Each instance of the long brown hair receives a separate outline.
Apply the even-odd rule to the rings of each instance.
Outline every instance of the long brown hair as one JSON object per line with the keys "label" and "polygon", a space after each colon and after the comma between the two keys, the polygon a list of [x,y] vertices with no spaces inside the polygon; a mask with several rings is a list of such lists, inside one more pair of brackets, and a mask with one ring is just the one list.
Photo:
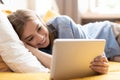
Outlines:
{"label": "long brown hair", "polygon": [[[24,26],[25,26],[27,22],[33,20],[38,19],[38,17],[34,11],[26,9],[21,9],[17,10],[18,11],[11,13],[13,14],[8,15],[8,18],[12,25],[19,37],[20,39],[21,37],[21,36],[24,30]],[[39,19],[40,19],[40,18],[39,17]]]}
{"label": "long brown hair", "polygon": [[26,9],[20,9],[18,10],[17,11],[12,13],[13,14],[8,15],[8,18],[12,25],[19,37],[21,40],[21,36],[24,30],[24,27],[28,21],[38,19],[40,20],[42,24],[48,28],[49,34],[51,45],[52,45],[55,38],[58,38],[56,36],[58,35],[56,30],[55,30],[54,26],[49,25],[51,26],[47,26],[44,22],[34,11]]}

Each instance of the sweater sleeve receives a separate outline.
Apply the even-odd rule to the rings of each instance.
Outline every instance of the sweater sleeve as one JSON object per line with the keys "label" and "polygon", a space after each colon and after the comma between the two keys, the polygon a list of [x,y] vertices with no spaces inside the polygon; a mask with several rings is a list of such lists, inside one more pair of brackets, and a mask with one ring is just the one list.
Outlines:
{"label": "sweater sleeve", "polygon": [[76,24],[71,18],[67,16],[62,15],[60,16],[59,16],[55,18],[48,22],[48,24],[52,24],[58,31],[58,38],[66,38],[66,39],[70,38],[70,39],[74,38],[79,39],[83,39],[88,38],[84,31],[82,30],[81,25]]}

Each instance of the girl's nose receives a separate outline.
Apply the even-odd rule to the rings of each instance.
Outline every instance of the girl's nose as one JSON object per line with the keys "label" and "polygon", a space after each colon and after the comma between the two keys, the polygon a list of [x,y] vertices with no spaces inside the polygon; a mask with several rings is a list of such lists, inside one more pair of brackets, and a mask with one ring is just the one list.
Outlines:
{"label": "girl's nose", "polygon": [[37,38],[37,41],[41,42],[43,40],[44,36],[45,35],[37,34],[36,38],[37,36],[36,40]]}

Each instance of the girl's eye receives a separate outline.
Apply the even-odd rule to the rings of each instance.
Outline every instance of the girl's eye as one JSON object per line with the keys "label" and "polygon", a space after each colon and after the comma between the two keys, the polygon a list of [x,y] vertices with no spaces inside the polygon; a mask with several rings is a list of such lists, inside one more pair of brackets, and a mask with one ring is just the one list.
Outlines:
{"label": "girl's eye", "polygon": [[33,40],[33,37],[30,37],[28,40],[29,42]]}
{"label": "girl's eye", "polygon": [[38,33],[41,29],[41,27],[38,27]]}

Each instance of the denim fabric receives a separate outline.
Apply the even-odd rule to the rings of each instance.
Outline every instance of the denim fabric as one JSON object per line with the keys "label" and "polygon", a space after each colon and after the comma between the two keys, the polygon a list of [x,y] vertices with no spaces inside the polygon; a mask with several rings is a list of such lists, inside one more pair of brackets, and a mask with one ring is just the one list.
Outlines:
{"label": "denim fabric", "polygon": [[73,20],[67,16],[61,16],[54,18],[54,19],[47,23],[48,24],[52,24],[58,31],[58,38],[64,38],[69,39],[67,38],[71,39],[74,38],[72,39],[76,38],[80,38],[83,39],[87,38],[87,36],[84,32],[80,26],[80,25],[77,24],[73,22]]}
{"label": "denim fabric", "polygon": [[115,38],[115,36],[113,32],[111,22],[107,21],[103,21],[105,22],[100,22],[90,23],[86,25],[83,26],[85,27],[81,27],[86,31],[86,34],[92,38],[99,39],[105,39],[106,41],[105,51],[106,55],[108,58],[113,56],[116,55],[120,55],[120,48],[118,43]]}
{"label": "denim fabric", "polygon": [[48,22],[48,24],[52,24],[58,31],[58,38],[64,38],[69,39],[67,38],[72,39],[72,38],[75,39],[89,39],[87,38],[96,39],[104,39],[106,40],[105,53],[108,58],[113,56],[116,55],[120,55],[120,48],[117,42],[113,33],[113,30],[112,30],[110,22],[108,21],[101,22],[91,23],[88,24],[83,26],[79,24],[74,23],[74,22],[70,17],[66,16],[60,16],[58,17],[57,17]]}

